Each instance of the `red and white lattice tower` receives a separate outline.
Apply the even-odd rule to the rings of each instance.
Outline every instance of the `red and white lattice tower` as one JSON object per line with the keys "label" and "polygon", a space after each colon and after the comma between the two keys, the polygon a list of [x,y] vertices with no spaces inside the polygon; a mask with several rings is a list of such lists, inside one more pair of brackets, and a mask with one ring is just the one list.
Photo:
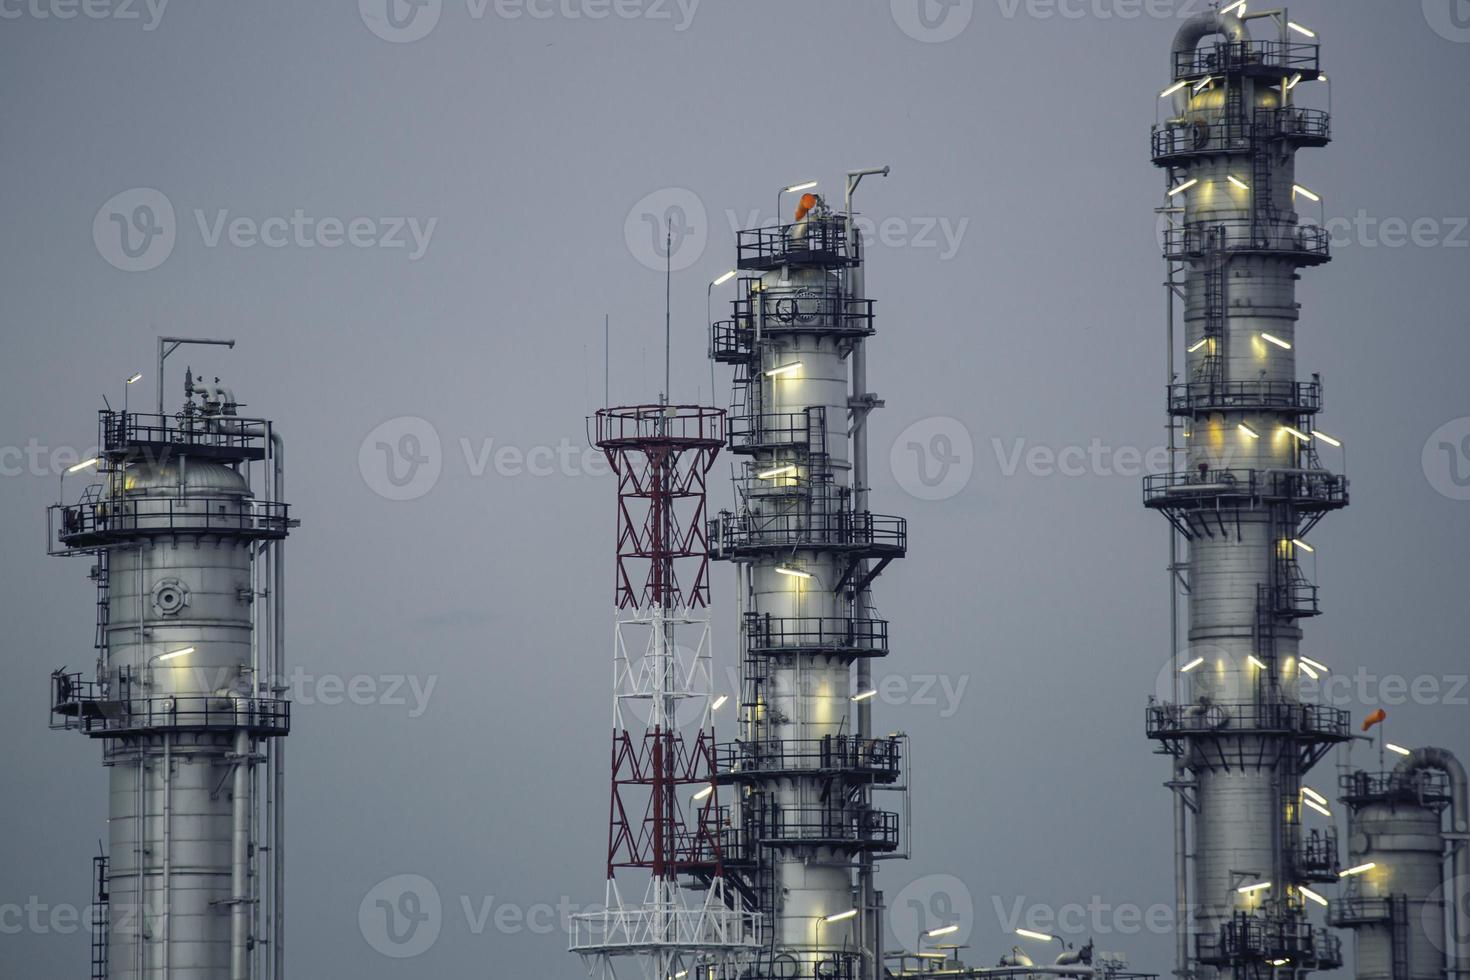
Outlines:
{"label": "red and white lattice tower", "polygon": [[[612,767],[605,910],[572,917],[571,949],[582,956],[591,976],[605,978],[641,976],[651,980],[735,976],[760,945],[760,921],[725,888],[724,845],[731,831],[716,787],[709,615],[710,586],[706,524],[706,478],[725,440],[725,413],[713,408],[677,405],[647,405],[604,409],[597,413],[597,440],[618,479]],[[641,903],[625,902],[622,884],[648,873]],[[699,896],[697,905],[685,904],[685,892]]]}

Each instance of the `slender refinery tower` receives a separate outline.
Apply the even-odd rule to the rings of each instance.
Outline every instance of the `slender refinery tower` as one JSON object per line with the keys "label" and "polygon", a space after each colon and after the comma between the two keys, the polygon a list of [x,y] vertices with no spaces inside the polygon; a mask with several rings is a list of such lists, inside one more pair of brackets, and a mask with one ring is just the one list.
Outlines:
{"label": "slender refinery tower", "polygon": [[[1175,761],[1177,887],[1181,916],[1178,974],[1205,978],[1297,975],[1340,966],[1340,942],[1307,915],[1323,899],[1312,886],[1338,879],[1337,842],[1331,827],[1305,828],[1320,816],[1304,802],[1302,776],[1348,734],[1346,712],[1302,701],[1299,678],[1327,669],[1299,651],[1302,619],[1318,614],[1317,592],[1299,564],[1308,533],[1323,516],[1348,504],[1347,479],[1324,468],[1317,447],[1341,445],[1316,427],[1322,385],[1297,380],[1298,271],[1329,260],[1326,232],[1299,217],[1295,205],[1320,199],[1296,181],[1296,151],[1329,143],[1328,114],[1295,103],[1321,76],[1316,35],[1278,10],[1258,12],[1237,1],[1185,21],[1173,42],[1170,85],[1161,93],[1170,116],[1153,130],[1152,161],[1167,173],[1164,241],[1167,275],[1172,472],[1146,477],[1144,502],[1171,520],[1171,603],[1188,605],[1187,644],[1173,637],[1173,697],[1157,699],[1147,709],[1148,733]],[[1263,21],[1275,27],[1272,40],[1252,40],[1248,24]],[[1181,378],[1174,366],[1176,343],[1185,351]],[[1182,327],[1176,325],[1175,302],[1183,302]]]}
{"label": "slender refinery tower", "polygon": [[281,497],[284,479],[282,439],[270,421],[240,417],[231,390],[186,376],[182,409],[164,414],[161,376],[164,357],[187,339],[165,338],[159,341],[158,412],[101,411],[98,457],[71,469],[97,472],[77,501],[48,508],[48,549],[52,555],[88,555],[97,589],[96,670],[91,680],[61,667],[52,676],[51,727],[79,731],[100,742],[109,780],[108,844],[95,862],[99,913],[93,922],[92,977],[127,980],[279,980],[284,976],[282,867],[282,739],[290,730],[289,702],[283,698],[283,542],[293,522]]}
{"label": "slender refinery tower", "polygon": [[740,738],[719,746],[718,780],[735,789],[726,854],[743,899],[769,924],[765,948],[744,977],[873,979],[883,976],[881,896],[874,887],[873,861],[900,848],[900,813],[874,806],[875,789],[900,789],[901,736],[871,736],[869,659],[888,654],[888,624],[875,616],[869,590],[874,577],[906,551],[906,521],[867,511],[866,414],[880,403],[866,388],[864,341],[874,333],[873,303],[863,296],[861,243],[852,222],[851,193],[865,174],[887,174],[885,169],[849,173],[847,213],[837,215],[815,194],[804,195],[791,223],[739,232],[738,269],[745,273],[731,319],[712,325],[712,358],[735,367],[735,394],[728,441],[731,452],[744,457],[735,480],[736,510],[721,512],[710,525],[711,554],[735,562],[740,586],[742,656]]}

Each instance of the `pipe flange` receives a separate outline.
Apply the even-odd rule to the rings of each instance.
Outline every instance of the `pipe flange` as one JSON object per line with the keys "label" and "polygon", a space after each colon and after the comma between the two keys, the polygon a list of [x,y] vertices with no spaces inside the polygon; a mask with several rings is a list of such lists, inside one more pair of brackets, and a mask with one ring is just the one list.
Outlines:
{"label": "pipe flange", "polygon": [[155,611],[162,616],[176,616],[190,604],[190,590],[180,579],[170,578],[158,581],[152,589],[152,604]]}

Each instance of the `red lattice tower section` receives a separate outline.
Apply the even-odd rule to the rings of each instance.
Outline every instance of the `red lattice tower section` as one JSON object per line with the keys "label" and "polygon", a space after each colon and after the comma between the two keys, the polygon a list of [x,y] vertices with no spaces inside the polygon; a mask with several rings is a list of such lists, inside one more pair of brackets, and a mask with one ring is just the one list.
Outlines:
{"label": "red lattice tower section", "polygon": [[[665,706],[694,695],[670,690],[669,682],[684,680],[673,635],[676,625],[693,625],[690,611],[709,607],[710,585],[706,509],[708,475],[725,441],[725,412],[716,408],[682,405],[643,405],[602,409],[596,415],[596,438],[618,479],[617,546],[614,598],[624,622],[646,624],[659,635],[652,637],[651,698],[663,698]],[[646,868],[656,877],[672,880],[682,873],[723,873],[718,792],[714,784],[715,738],[707,707],[692,746],[674,721],[654,721],[639,733],[620,725],[613,732],[608,878],[619,868]],[[690,820],[684,815],[679,796],[682,787],[709,789]]]}

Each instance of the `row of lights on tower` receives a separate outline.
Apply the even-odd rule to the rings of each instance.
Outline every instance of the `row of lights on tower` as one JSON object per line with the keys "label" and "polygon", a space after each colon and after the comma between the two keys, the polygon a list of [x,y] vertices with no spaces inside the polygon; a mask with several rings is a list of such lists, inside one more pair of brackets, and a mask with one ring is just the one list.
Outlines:
{"label": "row of lights on tower", "polygon": [[[1314,203],[1319,203],[1323,200],[1320,195],[1305,186],[1294,183],[1292,189],[1294,197],[1301,196]],[[1169,190],[1168,197],[1173,198],[1202,183],[1200,178],[1192,178],[1177,185]],[[1251,185],[1233,175],[1227,175],[1228,182],[1240,189],[1249,191]]]}

